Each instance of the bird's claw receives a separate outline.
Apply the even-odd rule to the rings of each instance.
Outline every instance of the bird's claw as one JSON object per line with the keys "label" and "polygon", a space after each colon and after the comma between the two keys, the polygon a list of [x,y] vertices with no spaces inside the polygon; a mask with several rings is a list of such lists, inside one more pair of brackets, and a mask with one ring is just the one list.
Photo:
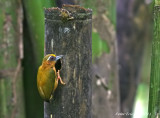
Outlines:
{"label": "bird's claw", "polygon": [[61,81],[59,82],[64,85],[66,84],[63,82],[61,77],[60,76],[60,70],[58,70],[57,75],[57,79]]}

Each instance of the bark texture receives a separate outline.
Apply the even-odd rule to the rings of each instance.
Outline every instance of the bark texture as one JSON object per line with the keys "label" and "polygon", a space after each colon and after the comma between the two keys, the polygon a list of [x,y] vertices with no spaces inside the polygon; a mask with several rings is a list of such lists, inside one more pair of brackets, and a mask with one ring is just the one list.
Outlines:
{"label": "bark texture", "polygon": [[50,118],[51,116],[55,118],[91,118],[91,100],[92,92],[91,94],[92,89],[91,84],[91,75],[92,53],[91,44],[92,24],[92,11],[89,9],[80,8],[79,6],[73,6],[69,5],[62,8],[63,9],[56,8],[46,9],[45,12],[45,54],[53,53],[57,55],[64,55],[62,62],[61,76],[64,81],[66,85],[59,85],[54,94],[53,99],[51,103],[44,103],[44,118]]}

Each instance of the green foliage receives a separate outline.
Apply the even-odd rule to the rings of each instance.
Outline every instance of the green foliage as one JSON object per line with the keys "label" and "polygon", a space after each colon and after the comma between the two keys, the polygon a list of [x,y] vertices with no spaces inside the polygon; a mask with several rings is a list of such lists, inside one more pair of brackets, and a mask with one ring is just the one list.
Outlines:
{"label": "green foliage", "polygon": [[[115,27],[116,23],[116,14],[115,16],[116,10],[116,4],[115,6],[116,1],[115,0],[99,1],[98,2],[95,0],[86,0],[88,1],[83,1],[84,4],[81,4],[86,8],[91,8],[93,11],[93,17],[94,15],[96,16],[99,9],[101,9],[101,7],[105,7],[106,8],[105,12],[104,12],[106,16],[110,19],[111,22]],[[109,51],[109,43],[108,45],[107,41],[101,39],[100,35],[96,32],[92,32],[92,59],[93,63],[95,59],[96,58],[100,57],[103,53],[109,53],[110,49]],[[102,4],[102,6],[100,5],[98,4]],[[101,14],[100,12],[99,14]]]}
{"label": "green foliage", "polygon": [[155,0],[155,6],[159,6],[160,4],[160,0]]}
{"label": "green foliage", "polygon": [[108,13],[106,14],[109,18],[110,19],[112,24],[115,26],[116,26],[116,14],[115,16],[116,10],[116,0],[112,0],[108,1],[108,5],[107,3],[106,5]]}
{"label": "green foliage", "polygon": [[48,8],[56,6],[55,4],[56,3],[52,1],[54,0],[44,0],[40,1],[42,2],[42,9],[43,7]]}
{"label": "green foliage", "polygon": [[102,40],[97,32],[92,32],[92,59],[94,62],[95,58],[99,57],[104,53],[109,53],[110,50],[109,47],[108,43],[104,40]]}
{"label": "green foliage", "polygon": [[89,0],[82,2],[84,3],[84,7],[87,8],[89,8],[93,10],[93,15],[97,15],[97,12],[100,12],[98,10],[106,8],[105,9],[105,13],[104,11],[105,14],[110,20],[113,25],[116,26],[116,14],[115,16],[116,10],[116,0],[104,0],[100,1],[94,0]]}
{"label": "green foliage", "polygon": [[96,15],[97,13],[97,9],[96,5],[97,1],[95,0],[87,0],[83,2],[85,4],[83,5],[85,8],[89,8],[92,9],[93,13],[93,15]]}

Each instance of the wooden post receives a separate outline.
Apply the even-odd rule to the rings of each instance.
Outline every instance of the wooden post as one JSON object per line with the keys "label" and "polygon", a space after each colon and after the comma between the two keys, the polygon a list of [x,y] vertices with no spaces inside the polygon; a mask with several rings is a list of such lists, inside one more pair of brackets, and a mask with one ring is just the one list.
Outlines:
{"label": "wooden post", "polygon": [[91,118],[91,98],[92,94],[91,92],[92,88],[91,83],[91,75],[92,53],[91,44],[92,20],[92,10],[83,8],[78,6],[70,5],[64,5],[61,9],[57,8],[53,8],[45,9],[45,54],[53,53],[57,55],[65,55],[62,61],[61,76],[66,85],[59,84],[54,94],[53,101],[52,99],[51,103],[44,102],[44,118]]}

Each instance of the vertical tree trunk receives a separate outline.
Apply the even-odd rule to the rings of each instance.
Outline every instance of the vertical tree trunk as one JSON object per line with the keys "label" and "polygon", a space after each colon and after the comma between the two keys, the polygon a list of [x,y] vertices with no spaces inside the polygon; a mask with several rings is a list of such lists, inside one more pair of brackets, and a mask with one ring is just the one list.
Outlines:
{"label": "vertical tree trunk", "polygon": [[62,86],[59,84],[54,95],[54,97],[51,103],[44,102],[44,118],[48,118],[52,117],[57,118],[91,118],[91,95],[92,97],[91,88],[91,74],[90,70],[92,62],[91,38],[92,24],[92,13],[90,9],[85,9],[78,6],[66,6],[61,9],[56,8],[46,9],[45,12],[45,54],[53,53],[57,55],[64,55],[64,58],[62,64],[61,76],[64,81],[67,85]]}
{"label": "vertical tree trunk", "polygon": [[[116,114],[119,110],[119,81],[118,77],[117,52],[117,43],[115,30],[116,22],[116,0],[86,0],[79,1],[77,0],[70,0],[71,4],[81,4],[85,6],[87,8],[92,8],[93,12],[93,21],[92,42],[92,59],[93,63],[92,67],[93,73],[93,79],[92,83],[93,87],[92,89],[93,93],[92,97],[92,101],[94,104],[92,106],[92,113],[94,118],[104,118],[108,117],[109,118]],[[68,0],[57,0],[58,2],[56,3],[62,3],[57,5],[59,6],[63,3],[69,3]]]}
{"label": "vertical tree trunk", "polygon": [[160,52],[159,54],[160,50],[160,22],[159,24],[160,20],[160,0],[155,0],[154,13],[154,38],[152,42],[152,50],[151,65],[151,69],[150,84],[149,101],[149,113],[148,118],[156,118],[160,117]]}
{"label": "vertical tree trunk", "polygon": [[21,60],[23,57],[22,33],[22,22],[23,18],[22,7],[21,1],[17,0],[11,0],[13,1],[7,0],[1,0],[0,3],[1,10],[0,11],[0,118],[25,118],[24,105],[23,89],[22,84],[22,73]]}

